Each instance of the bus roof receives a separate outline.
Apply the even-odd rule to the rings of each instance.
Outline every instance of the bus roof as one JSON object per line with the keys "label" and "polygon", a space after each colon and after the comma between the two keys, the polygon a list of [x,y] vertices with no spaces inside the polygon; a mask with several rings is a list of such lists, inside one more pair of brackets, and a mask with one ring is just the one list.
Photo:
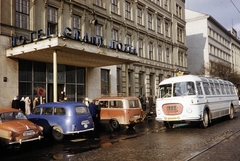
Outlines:
{"label": "bus roof", "polygon": [[209,82],[213,82],[217,83],[217,82],[221,84],[223,83],[231,85],[234,85],[231,82],[220,79],[207,77],[202,77],[194,75],[185,75],[181,76],[173,77],[163,80],[164,81],[160,82],[160,86],[162,84],[166,84],[178,82],[184,82],[191,81],[195,82],[198,81]]}

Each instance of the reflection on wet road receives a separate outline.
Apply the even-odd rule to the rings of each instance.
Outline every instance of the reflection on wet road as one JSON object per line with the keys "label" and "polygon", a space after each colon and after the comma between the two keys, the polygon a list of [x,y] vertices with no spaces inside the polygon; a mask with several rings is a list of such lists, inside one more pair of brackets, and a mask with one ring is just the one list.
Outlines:
{"label": "reflection on wet road", "polygon": [[107,125],[101,127],[101,131],[95,136],[95,138],[88,134],[81,134],[77,136],[65,136],[62,142],[56,142],[51,139],[47,137],[40,141],[22,144],[21,147],[16,147],[12,149],[2,149],[0,152],[1,160],[23,160],[27,161],[34,160],[45,161],[54,160],[65,159],[77,154],[97,148],[111,145],[119,141],[119,140],[123,140],[132,138],[137,137],[145,134],[143,133],[148,133],[154,130],[158,130],[162,128],[162,123],[156,122],[153,117],[152,121],[151,119],[138,124],[133,128],[128,128],[124,126],[119,130],[115,131],[111,130],[109,126]]}

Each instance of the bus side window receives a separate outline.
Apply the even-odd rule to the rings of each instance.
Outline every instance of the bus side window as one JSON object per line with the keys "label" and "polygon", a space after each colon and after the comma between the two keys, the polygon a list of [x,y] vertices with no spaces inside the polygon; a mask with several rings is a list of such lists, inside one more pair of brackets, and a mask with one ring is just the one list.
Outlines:
{"label": "bus side window", "polygon": [[206,95],[210,95],[209,86],[210,85],[206,82],[203,82],[204,91]]}
{"label": "bus side window", "polygon": [[215,87],[213,83],[210,83],[210,87],[212,94],[212,95],[216,95],[215,90],[214,91]]}
{"label": "bus side window", "polygon": [[201,87],[201,83],[199,82],[196,83],[196,84],[198,95],[203,95],[203,92]]}
{"label": "bus side window", "polygon": [[216,91],[216,92],[219,96],[221,94],[220,89],[220,87],[218,83],[215,83]]}

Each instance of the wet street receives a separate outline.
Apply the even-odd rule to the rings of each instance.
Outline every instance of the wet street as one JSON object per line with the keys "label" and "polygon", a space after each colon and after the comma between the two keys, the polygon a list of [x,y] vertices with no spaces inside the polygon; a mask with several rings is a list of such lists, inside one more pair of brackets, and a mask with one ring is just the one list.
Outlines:
{"label": "wet street", "polygon": [[196,125],[181,124],[172,129],[167,129],[160,123],[154,120],[145,121],[130,129],[123,126],[120,131],[111,131],[106,125],[100,133],[99,138],[91,138],[86,135],[72,136],[65,137],[62,142],[55,142],[48,138],[44,138],[42,141],[38,142],[27,143],[18,148],[9,150],[1,150],[1,161],[6,160],[43,161],[57,160],[72,161],[99,161],[104,160],[117,161],[126,160],[130,161],[151,160],[181,161],[218,160],[240,160],[240,113],[237,113],[235,118],[233,120],[229,120],[226,118],[222,118],[214,121],[209,128],[203,129]]}

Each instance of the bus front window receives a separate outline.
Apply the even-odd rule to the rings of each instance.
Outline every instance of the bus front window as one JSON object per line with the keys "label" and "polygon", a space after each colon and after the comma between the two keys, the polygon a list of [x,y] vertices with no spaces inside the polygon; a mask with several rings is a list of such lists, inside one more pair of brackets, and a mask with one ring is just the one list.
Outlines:
{"label": "bus front window", "polygon": [[164,85],[160,85],[159,88],[159,97],[162,98],[171,97],[172,91],[172,84],[166,84]]}

